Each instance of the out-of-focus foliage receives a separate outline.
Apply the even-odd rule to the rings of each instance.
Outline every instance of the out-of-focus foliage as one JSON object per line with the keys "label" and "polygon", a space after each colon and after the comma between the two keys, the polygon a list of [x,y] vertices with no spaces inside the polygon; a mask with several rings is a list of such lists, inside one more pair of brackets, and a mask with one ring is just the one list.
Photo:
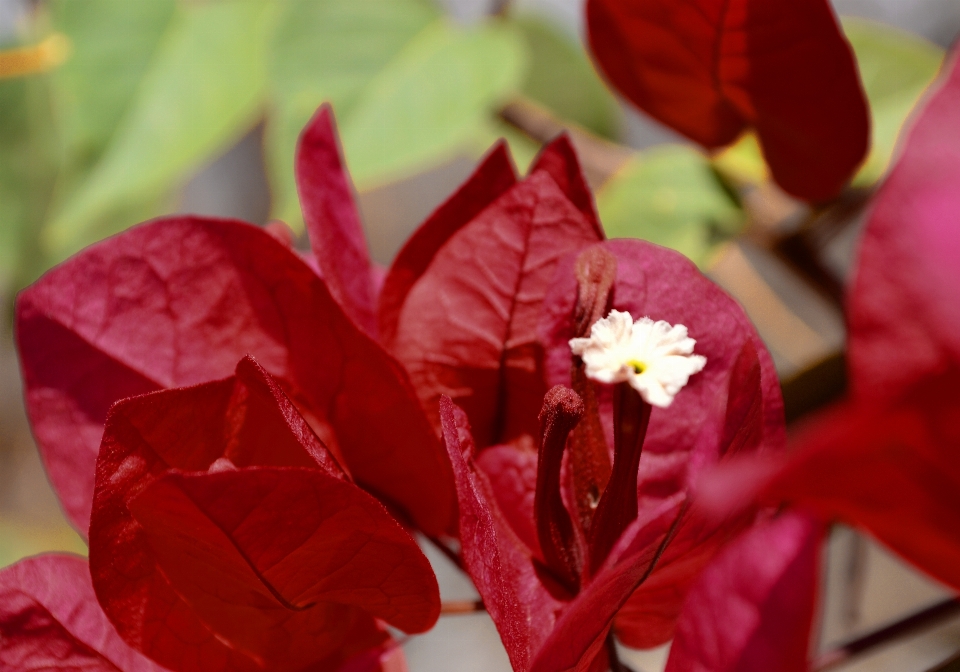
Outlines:
{"label": "out-of-focus foliage", "polygon": [[[936,76],[944,57],[943,49],[911,33],[869,20],[846,17],[842,23],[846,36],[853,47],[871,111],[871,151],[851,182],[855,186],[871,186],[885,174],[904,123],[924,92]],[[714,162],[718,169],[740,181],[756,183],[769,179],[769,172],[753,133],[747,133],[736,143],[716,156]]]}
{"label": "out-of-focus foliage", "polygon": [[[302,227],[293,178],[293,153],[299,131],[321,103],[330,100],[337,115],[349,167],[360,191],[441,164],[460,151],[480,155],[499,137],[507,137],[519,169],[525,169],[540,145],[499,119],[497,109],[518,92],[546,106],[557,118],[603,137],[616,138],[621,123],[619,106],[579,43],[548,23],[531,15],[501,17],[466,26],[451,22],[431,0],[290,0],[281,4],[264,0],[46,0],[21,44],[35,44],[50,35],[64,35],[71,48],[68,60],[52,70],[0,82],[0,284],[23,285],[49,266],[85,245],[139,221],[174,210],[176,191],[193,172],[217,156],[261,120],[265,120],[265,160],[273,197],[272,216]],[[677,249],[703,264],[717,239],[738,229],[743,213],[698,152],[669,147],[650,154],[618,174],[599,197],[606,228],[614,235],[643,237]],[[874,150],[857,178],[857,185],[874,182],[886,168],[900,125],[942,60],[941,51],[913,36],[861,20],[844,24],[857,53],[874,116]],[[769,175],[756,143],[749,136],[714,160],[720,172],[748,182],[760,182]]]}
{"label": "out-of-focus foliage", "polygon": [[877,23],[861,19],[847,18],[842,22],[845,32],[853,47],[859,64],[861,77],[870,102],[873,131],[873,146],[867,160],[854,179],[854,185],[868,185],[877,181],[886,171],[902,127],[923,93],[936,76],[945,55],[941,48],[913,34]]}
{"label": "out-of-focus foliage", "polygon": [[[43,246],[57,259],[77,250],[90,241],[124,229],[126,222],[109,215],[155,201],[188,170],[197,166],[253,122],[262,103],[266,80],[264,62],[267,31],[271,23],[270,6],[257,0],[234,0],[220,3],[197,3],[178,7],[166,25],[140,81],[135,86],[114,134],[81,186],[68,197],[40,238]],[[106,14],[99,25],[81,20],[73,24],[84,42],[78,45],[78,53],[91,53],[91,60],[98,60],[92,34],[121,34],[125,26],[115,26]],[[74,69],[74,97],[81,100],[85,89],[99,89],[97,82],[111,70],[101,61]],[[155,27],[142,23],[148,38],[154,36]],[[159,10],[152,17],[157,23],[168,18]],[[76,12],[77,2],[63,3]],[[79,106],[81,112],[91,103],[84,100]],[[88,125],[95,132],[97,122]]]}
{"label": "out-of-focus foliage", "polygon": [[80,554],[86,554],[86,545],[76,532],[66,524],[45,526],[28,525],[13,519],[0,519],[0,567],[4,567],[22,558],[53,550],[65,551]]}
{"label": "out-of-focus foliage", "polygon": [[57,156],[50,109],[47,82],[38,78],[0,79],[0,287],[14,281],[23,259],[35,257],[33,233],[45,217],[53,186],[53,178]]}
{"label": "out-of-focus foliage", "polygon": [[724,237],[735,234],[743,224],[744,217],[738,202],[717,176],[706,156],[694,148],[682,145],[667,145],[644,153],[614,176],[597,195],[597,203],[601,219],[608,236],[641,238],[680,251],[701,266],[707,262],[716,243]]}
{"label": "out-of-focus foliage", "polygon": [[[267,157],[274,196],[274,216],[296,223],[299,219],[299,206],[293,181],[293,162],[296,140],[301,130],[322,101],[330,101],[341,125],[347,120],[356,101],[367,84],[402,52],[407,45],[440,16],[429,3],[419,0],[368,0],[364,3],[329,0],[296,0],[286,4],[272,41],[270,72],[272,97],[267,128]],[[345,148],[352,168],[349,148]]]}
{"label": "out-of-focus foliage", "polygon": [[446,20],[429,0],[300,0],[278,3],[261,0],[138,0],[51,0],[41,4],[24,44],[34,43],[49,34],[63,34],[71,47],[71,57],[57,70],[0,82],[4,141],[0,154],[3,223],[0,280],[22,285],[50,265],[85,245],[138,221],[174,210],[173,194],[194,171],[220,154],[261,119],[266,118],[265,151],[274,198],[273,214],[301,226],[292,173],[293,151],[300,128],[323,101],[332,101],[342,128],[346,156],[361,189],[440,163],[458,151],[477,152],[490,138],[496,108],[522,87],[527,59],[524,36],[507,21],[490,21],[471,28]]}
{"label": "out-of-focus foliage", "polygon": [[562,119],[575,123],[603,137],[615,139],[620,129],[621,115],[616,99],[600,78],[582,47],[550,24],[533,16],[520,16],[515,21],[526,39],[530,54],[530,71],[523,86],[523,92],[551,109]]}
{"label": "out-of-focus foliage", "polygon": [[[520,87],[525,69],[525,53],[519,35],[510,27],[494,23],[469,28],[456,26],[417,0],[346,4],[341,0],[324,2],[308,1],[291,5],[275,39],[272,83],[278,93],[273,97],[279,113],[269,121],[271,180],[276,196],[274,215],[299,226],[299,208],[292,182],[292,160],[297,134],[322,101],[331,100],[340,126],[346,157],[357,187],[362,190],[408,172],[440,163],[454,148],[475,145],[494,108]],[[306,16],[313,16],[317,30],[305,33],[303,24]],[[308,66],[317,64],[327,76],[319,77]],[[341,45],[347,35],[354,39]],[[305,5],[302,13],[293,10]]]}

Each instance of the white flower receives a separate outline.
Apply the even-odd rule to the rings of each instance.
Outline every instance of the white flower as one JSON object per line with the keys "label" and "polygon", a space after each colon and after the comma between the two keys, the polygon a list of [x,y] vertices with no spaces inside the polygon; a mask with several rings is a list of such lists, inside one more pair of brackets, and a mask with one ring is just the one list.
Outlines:
{"label": "white flower", "polygon": [[607,317],[593,323],[589,338],[575,338],[568,341],[573,353],[582,357],[588,378],[607,384],[627,382],[651,405],[666,408],[672,403],[674,397],[687,383],[690,376],[702,370],[707,362],[704,356],[692,354],[696,340],[689,338],[685,325],[671,325],[664,321],[655,321],[645,317],[634,322],[630,313],[612,310]]}

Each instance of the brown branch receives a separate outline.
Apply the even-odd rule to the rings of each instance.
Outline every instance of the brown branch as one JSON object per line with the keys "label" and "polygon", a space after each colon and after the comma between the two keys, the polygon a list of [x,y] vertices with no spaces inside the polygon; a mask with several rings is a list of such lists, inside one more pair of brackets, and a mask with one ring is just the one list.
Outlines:
{"label": "brown branch", "polygon": [[811,668],[817,672],[834,668],[861,654],[883,645],[892,643],[897,640],[934,626],[950,618],[960,615],[960,599],[952,598],[941,602],[881,629],[859,638],[850,641],[833,650],[826,652],[815,659]]}
{"label": "brown branch", "polygon": [[485,605],[482,600],[456,600],[454,601],[442,602],[440,612],[441,616],[452,615],[462,615],[482,612],[486,611]]}
{"label": "brown branch", "polygon": [[929,670],[928,672],[960,672],[960,653],[953,656],[946,661]]}
{"label": "brown branch", "polygon": [[466,572],[462,559],[458,553],[452,549],[438,537],[425,535],[427,540],[429,541],[439,550],[455,565],[462,571]]}
{"label": "brown branch", "polygon": [[506,104],[500,111],[499,116],[505,121],[539,143],[544,144],[550,141],[564,131],[568,132],[572,142],[576,149],[586,178],[592,189],[597,189],[636,155],[635,151],[623,146],[603,139],[575,125],[559,120],[546,108],[528,98],[518,97]]}

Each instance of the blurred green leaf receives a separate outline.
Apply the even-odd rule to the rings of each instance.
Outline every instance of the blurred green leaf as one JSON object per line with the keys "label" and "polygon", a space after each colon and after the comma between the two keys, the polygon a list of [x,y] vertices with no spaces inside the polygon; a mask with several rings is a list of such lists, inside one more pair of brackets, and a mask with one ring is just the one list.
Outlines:
{"label": "blurred green leaf", "polygon": [[14,563],[23,558],[47,552],[70,552],[86,556],[87,548],[80,536],[64,521],[58,525],[54,523],[38,523],[11,517],[0,518],[0,568]]}
{"label": "blurred green leaf", "polygon": [[677,250],[702,267],[707,261],[718,237],[737,234],[744,221],[742,210],[714,173],[706,156],[691,147],[680,145],[667,145],[647,151],[620,171],[598,192],[597,201],[600,217],[608,236],[639,238]]}
{"label": "blurred green leaf", "polygon": [[19,277],[30,273],[30,268],[37,264],[36,236],[40,226],[46,216],[58,167],[58,154],[49,93],[48,78],[44,76],[0,80],[0,290],[5,290],[13,284],[20,285]]}
{"label": "blurred green leaf", "polygon": [[418,35],[365,89],[342,123],[343,142],[352,177],[360,190],[414,167],[418,168],[439,162],[454,148],[465,145],[478,134],[491,109],[518,89],[523,77],[525,62],[522,42],[516,32],[503,25],[492,24],[470,29],[459,28],[442,19]]}
{"label": "blurred green leaf", "polygon": [[54,257],[61,258],[92,241],[108,235],[133,222],[117,225],[116,212],[156,199],[190,171],[244,132],[253,122],[262,105],[266,86],[265,58],[266,42],[273,25],[273,4],[251,0],[230,0],[222,2],[180,4],[118,129],[100,161],[80,190],[64,204],[63,209],[43,233],[42,243]]}
{"label": "blurred green leaf", "polygon": [[77,179],[98,161],[134,97],[144,74],[174,16],[175,0],[83,0],[57,0],[51,4],[52,28],[68,35],[71,45],[71,55],[63,65],[52,72],[53,87],[64,154],[65,171]]}
{"label": "blurred green leaf", "polygon": [[515,166],[521,175],[526,174],[530,166],[542,148],[541,144],[515,127],[505,122],[497,116],[493,115],[482,125],[481,130],[472,143],[472,153],[479,157],[487,153],[494,144],[501,139],[506,140]]}
{"label": "blurred green leaf", "polygon": [[520,16],[514,21],[525,38],[530,56],[530,67],[522,90],[526,94],[548,107],[563,120],[573,122],[604,137],[613,138],[618,135],[621,122],[620,109],[615,98],[599,77],[581,45],[546,22],[532,16]]}
{"label": "blurred green leaf", "polygon": [[923,93],[936,76],[944,56],[943,50],[916,35],[868,20],[846,17],[843,21],[843,28],[855,52],[861,76],[870,104],[872,120],[872,148],[867,160],[854,179],[854,184],[861,186],[874,183],[884,174],[890,161],[902,126]]}
{"label": "blurred green leaf", "polygon": [[300,130],[323,101],[333,103],[351,176],[359,189],[367,189],[404,174],[442,162],[459,147],[472,145],[485,130],[491,108],[520,87],[525,63],[522,41],[516,31],[496,23],[469,29],[455,26],[440,17],[434,8],[418,0],[371,0],[365,3],[325,0],[291,5],[274,38],[272,65],[273,111],[269,124],[267,149],[274,196],[274,215],[297,228],[302,225],[293,177],[294,149]]}
{"label": "blurred green leaf", "polygon": [[439,15],[432,5],[422,0],[367,0],[360,2],[341,0],[293,0],[286,4],[272,41],[270,59],[271,110],[267,130],[266,152],[274,201],[274,215],[295,227],[300,224],[300,210],[294,185],[293,168],[296,143],[300,132],[321,103],[330,101],[341,126],[351,106],[365,86],[402,51],[404,47]]}

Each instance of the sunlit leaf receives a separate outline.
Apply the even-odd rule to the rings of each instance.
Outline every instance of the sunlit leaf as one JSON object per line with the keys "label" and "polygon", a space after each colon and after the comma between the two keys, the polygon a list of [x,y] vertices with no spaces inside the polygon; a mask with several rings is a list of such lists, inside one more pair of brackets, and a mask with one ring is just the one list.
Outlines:
{"label": "sunlit leaf", "polygon": [[609,237],[624,237],[639,238],[677,250],[702,266],[707,261],[718,236],[734,234],[744,222],[742,210],[714,173],[707,158],[695,149],[680,145],[671,145],[651,150],[629,164],[610,180],[597,195],[597,204],[604,227]]}
{"label": "sunlit leaf", "polygon": [[726,176],[738,182],[749,184],[757,184],[769,180],[770,176],[769,169],[763,157],[760,146],[755,134],[747,132],[735,143],[712,157],[713,165]]}
{"label": "sunlit leaf", "polygon": [[848,17],[843,20],[844,30],[856,54],[862,80],[870,103],[872,122],[872,149],[866,161],[854,179],[854,185],[869,185],[878,180],[886,171],[903,124],[923,93],[936,76],[944,57],[942,49],[916,35],[872,21]]}
{"label": "sunlit leaf", "polygon": [[343,142],[351,172],[357,185],[361,189],[412,167],[421,167],[436,162],[453,148],[470,140],[491,107],[500,102],[519,87],[524,69],[524,55],[519,35],[507,28],[493,25],[466,30],[440,20],[424,31],[372,81],[343,122]]}
{"label": "sunlit leaf", "polygon": [[272,5],[249,0],[228,2],[184,4],[178,10],[112,142],[88,180],[44,232],[42,243],[52,255],[59,258],[98,238],[116,232],[116,226],[106,225],[110,212],[164,192],[219,149],[240,135],[253,121],[262,104],[266,79],[264,63],[266,43],[272,24]]}
{"label": "sunlit leaf", "polygon": [[560,118],[580,125],[604,137],[613,138],[619,132],[620,114],[616,99],[600,79],[581,45],[549,24],[532,16],[522,16],[515,21],[526,41],[530,55],[530,68],[523,87],[523,92],[553,110]]}
{"label": "sunlit leaf", "polygon": [[273,113],[268,131],[268,157],[274,194],[274,215],[299,229],[301,220],[292,178],[293,148],[301,128],[324,100],[332,103],[342,134],[345,155],[356,186],[364,190],[406,173],[440,163],[458,149],[490,137],[488,122],[490,109],[520,87],[525,61],[522,41],[515,31],[503,26],[458,27],[438,17],[435,9],[419,1],[351,3],[329,1],[305,3],[303,13],[290,9],[276,32],[272,59]]}
{"label": "sunlit leaf", "polygon": [[66,551],[81,554],[86,554],[86,546],[78,534],[63,520],[58,524],[50,522],[41,523],[17,517],[6,516],[0,519],[0,568],[12,564],[23,558],[51,551]]}
{"label": "sunlit leaf", "polygon": [[295,0],[287,4],[272,41],[270,56],[271,114],[267,130],[267,156],[274,199],[274,215],[295,226],[300,224],[299,206],[293,179],[294,149],[301,130],[322,102],[331,102],[341,125],[361,91],[413,38],[438,17],[437,10],[424,0],[366,0],[362,2],[345,2],[341,0]]}
{"label": "sunlit leaf", "polygon": [[35,241],[37,229],[45,216],[57,170],[56,155],[49,92],[48,79],[44,76],[11,79],[0,81],[0,290],[6,290],[12,282],[20,285],[20,276],[29,275],[36,260]]}
{"label": "sunlit leaf", "polygon": [[127,0],[87,0],[81,3],[70,0],[59,0],[51,3],[52,25],[67,36],[71,45],[70,58],[52,74],[59,129],[67,171],[81,174],[95,164],[99,159],[136,94],[138,86],[174,16],[175,0],[142,0],[132,3]]}

